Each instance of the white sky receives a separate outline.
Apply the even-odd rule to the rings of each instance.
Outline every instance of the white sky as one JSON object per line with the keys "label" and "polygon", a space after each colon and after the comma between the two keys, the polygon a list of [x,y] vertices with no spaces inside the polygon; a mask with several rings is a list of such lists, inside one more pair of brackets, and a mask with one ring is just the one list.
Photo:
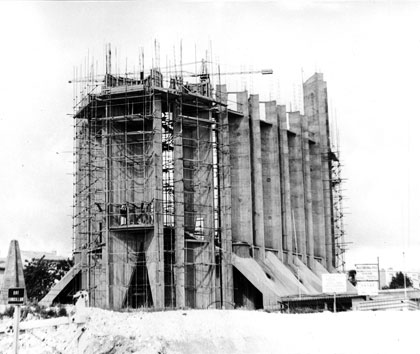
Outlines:
{"label": "white sky", "polygon": [[417,136],[420,124],[415,110],[420,72],[420,2],[313,1],[181,2],[174,1],[114,2],[29,2],[0,2],[0,135],[0,183],[2,187],[0,209],[0,256],[5,257],[10,239],[18,239],[22,250],[57,250],[59,254],[70,255],[72,231],[72,117],[73,89],[67,81],[73,79],[73,68],[83,64],[88,54],[102,66],[105,43],[110,42],[118,52],[120,71],[124,72],[127,57],[129,72],[137,61],[140,47],[144,47],[146,57],[153,56],[153,42],[155,38],[160,42],[161,66],[179,56],[179,45],[182,40],[184,62],[195,60],[195,46],[198,59],[204,57],[206,49],[220,63],[222,72],[272,68],[275,74],[271,77],[236,76],[230,86],[231,90],[241,89],[245,84],[251,92],[259,92],[262,99],[277,99],[279,103],[294,107],[299,104],[301,75],[306,79],[316,70],[323,72],[328,85],[331,111],[338,121],[346,198],[346,241],[352,242],[346,255],[349,269],[354,263],[375,262],[378,255],[382,266],[403,268],[403,250],[407,269],[420,270],[417,254],[420,250],[420,209],[418,201],[420,197]]}

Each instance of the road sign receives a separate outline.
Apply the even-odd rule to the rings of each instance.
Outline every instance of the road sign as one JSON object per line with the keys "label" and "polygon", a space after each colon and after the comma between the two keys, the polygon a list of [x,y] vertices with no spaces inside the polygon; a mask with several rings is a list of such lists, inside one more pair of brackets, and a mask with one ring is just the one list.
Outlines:
{"label": "road sign", "polygon": [[23,304],[24,300],[25,290],[24,288],[9,288],[8,291],[8,304],[14,304],[16,305]]}
{"label": "road sign", "polygon": [[355,265],[356,271],[356,278],[358,282],[361,281],[378,281],[378,264],[357,264]]}
{"label": "road sign", "polygon": [[357,287],[358,295],[378,295],[378,282],[376,281],[358,281],[357,283]]}
{"label": "road sign", "polygon": [[334,274],[322,274],[322,292],[325,293],[345,293],[347,290],[347,278],[345,274],[336,273]]}

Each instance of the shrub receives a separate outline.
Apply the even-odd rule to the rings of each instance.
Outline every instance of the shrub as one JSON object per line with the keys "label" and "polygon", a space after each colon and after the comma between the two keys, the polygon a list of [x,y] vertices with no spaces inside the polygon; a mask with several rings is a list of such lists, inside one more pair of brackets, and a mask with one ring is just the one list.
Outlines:
{"label": "shrub", "polygon": [[58,317],[61,317],[69,315],[67,313],[67,312],[66,308],[61,306],[60,306],[57,313]]}
{"label": "shrub", "polygon": [[3,314],[2,315],[2,316],[9,317],[13,317],[14,313],[14,306],[7,306]]}

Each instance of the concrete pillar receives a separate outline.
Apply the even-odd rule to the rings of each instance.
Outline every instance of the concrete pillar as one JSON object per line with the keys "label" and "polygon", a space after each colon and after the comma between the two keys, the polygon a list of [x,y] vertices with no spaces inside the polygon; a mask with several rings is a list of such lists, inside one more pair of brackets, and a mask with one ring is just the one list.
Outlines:
{"label": "concrete pillar", "polygon": [[[104,133],[102,139],[105,161],[104,160],[105,168],[104,172],[105,184],[104,188],[105,192],[105,208],[106,213],[105,224],[105,246],[103,258],[103,263],[105,270],[105,299],[106,307],[111,308],[113,303],[111,284],[111,265],[110,234],[111,217],[109,214],[111,211],[112,196],[111,187],[111,143],[110,145],[111,139],[109,136],[110,132],[110,121],[106,120],[104,123]],[[105,116],[107,119],[110,115],[110,102],[105,103]]]}
{"label": "concrete pillar", "polygon": [[306,264],[306,233],[304,187],[303,165],[302,144],[302,133],[301,116],[299,112],[289,112],[289,119],[290,129],[294,135],[289,136],[289,162],[290,176],[291,192],[293,239],[293,247],[296,248],[303,262]]}
{"label": "concrete pillar", "polygon": [[[197,289],[196,304],[197,308],[207,309],[211,306],[215,306],[215,279],[214,236],[215,227],[214,222],[214,188],[212,128],[211,124],[203,122],[199,122],[196,128],[197,139],[198,145],[195,154],[195,158],[198,162],[197,173],[194,177],[195,192],[195,208],[197,211],[197,216],[203,219],[203,233],[206,242],[202,243],[196,250],[196,283]],[[204,120],[211,120],[211,110],[204,110],[198,113],[198,117]]]}
{"label": "concrete pillar", "polygon": [[310,152],[311,170],[312,207],[313,219],[314,247],[314,256],[321,259],[321,263],[326,267],[326,255],[325,232],[324,206],[323,199],[322,169],[321,156],[318,142],[309,145]]}
{"label": "concrete pillar", "polygon": [[301,116],[302,132],[302,145],[303,167],[304,187],[305,213],[306,237],[307,263],[310,268],[313,269],[314,263],[314,246],[313,223],[312,198],[311,179],[310,153],[309,152],[309,137],[307,117],[305,116]]}
{"label": "concrete pillar", "polygon": [[264,204],[264,225],[265,247],[276,250],[281,257],[283,256],[282,251],[282,227],[280,177],[279,142],[278,139],[278,127],[276,111],[276,101],[265,102],[266,122],[261,121],[261,147],[262,169]]}
{"label": "concrete pillar", "polygon": [[174,269],[176,308],[184,308],[185,306],[185,240],[184,217],[184,179],[183,152],[182,125],[182,118],[179,117],[179,102],[175,102],[173,105],[174,125],[174,154],[174,206],[175,246],[175,271]]}
{"label": "concrete pillar", "polygon": [[218,145],[219,177],[219,188],[220,204],[219,208],[221,248],[222,250],[220,259],[221,265],[221,305],[225,308],[230,308],[234,301],[233,290],[232,248],[231,191],[229,137],[229,126],[227,106],[227,100],[226,85],[218,85],[216,89],[216,100],[221,102],[219,117]]}
{"label": "concrete pillar", "polygon": [[250,95],[249,101],[249,105],[251,129],[250,131],[251,137],[251,154],[252,196],[253,220],[254,245],[257,249],[258,252],[256,256],[261,259],[264,259],[265,244],[264,243],[264,217],[263,194],[262,171],[261,146],[260,118],[259,109],[259,95]]}
{"label": "concrete pillar", "polygon": [[289,166],[288,130],[287,121],[286,106],[277,106],[276,110],[279,129],[279,144],[280,154],[279,158],[280,162],[281,192],[282,229],[283,235],[283,252],[285,252],[287,256],[286,262],[291,263],[293,259],[292,255],[293,249],[293,231],[292,220],[291,197],[290,175]]}
{"label": "concrete pillar", "polygon": [[[193,136],[194,129],[186,124],[182,127],[183,150],[183,163],[184,195],[184,228],[186,233],[194,235],[196,213],[195,210],[195,193],[194,180],[195,170],[194,166],[196,143],[196,137]],[[194,241],[189,242],[186,238],[185,243],[184,265],[185,267],[185,297],[186,306],[194,308],[196,307],[196,292],[197,288],[196,273],[196,250],[195,252],[196,245]]]}
{"label": "concrete pillar", "polygon": [[244,116],[229,116],[229,139],[230,161],[232,201],[231,209],[232,225],[232,235],[233,243],[244,243],[249,245],[253,244],[252,198],[251,175],[251,159],[249,113],[247,97],[247,91],[237,94],[238,109]]}
{"label": "concrete pillar", "polygon": [[323,229],[324,237],[325,258],[324,262],[328,270],[331,271],[335,262],[334,257],[334,234],[332,230],[333,226],[331,175],[331,163],[329,158],[330,148],[329,123],[328,113],[327,92],[326,82],[323,79],[323,74],[316,73],[303,84],[305,113],[308,118],[308,122],[309,130],[313,135],[319,146],[312,149],[313,154],[319,155],[316,162],[316,167],[321,171],[316,171],[320,176],[320,182],[322,190],[322,211],[320,204],[318,207],[317,213],[323,214],[324,227]]}
{"label": "concrete pillar", "polygon": [[163,189],[162,178],[163,174],[162,167],[162,109],[160,96],[154,94],[153,99],[153,163],[154,169],[152,182],[154,194],[154,234],[146,253],[149,278],[154,307],[158,309],[164,308],[164,266],[163,243],[163,218],[162,211]]}

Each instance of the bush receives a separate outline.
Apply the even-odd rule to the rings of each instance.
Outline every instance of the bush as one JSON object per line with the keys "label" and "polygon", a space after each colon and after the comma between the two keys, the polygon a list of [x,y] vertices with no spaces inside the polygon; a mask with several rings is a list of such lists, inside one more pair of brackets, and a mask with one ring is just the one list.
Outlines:
{"label": "bush", "polygon": [[39,259],[33,259],[24,265],[24,275],[27,291],[27,296],[30,301],[39,301],[48,293],[52,286],[62,278],[70,269],[74,263],[71,259],[57,261],[47,260],[43,257]]}
{"label": "bush", "polygon": [[46,307],[41,306],[37,303],[33,303],[26,306],[25,305],[22,309],[22,319],[26,318],[30,315],[36,318],[41,319],[45,319],[59,317],[67,316],[68,315],[67,311],[65,307],[61,305],[54,307],[44,308]]}
{"label": "bush", "polygon": [[14,306],[7,306],[4,312],[4,313],[1,314],[1,318],[6,317],[13,317],[14,313]]}
{"label": "bush", "polygon": [[390,289],[395,289],[404,288],[405,285],[408,288],[413,286],[411,279],[401,272],[397,272],[395,276],[393,276],[391,282],[389,286]]}
{"label": "bush", "polygon": [[[35,302],[21,307],[21,319],[25,319],[29,317],[31,318],[33,317],[39,319],[45,319],[59,317],[63,317],[68,316],[67,310],[64,306],[60,305],[54,307],[46,308],[41,306]],[[15,306],[7,306],[4,312],[0,314],[0,319],[6,317],[13,318]]]}
{"label": "bush", "polygon": [[61,306],[60,306],[58,310],[57,315],[59,317],[63,317],[68,315],[67,312],[66,308]]}

